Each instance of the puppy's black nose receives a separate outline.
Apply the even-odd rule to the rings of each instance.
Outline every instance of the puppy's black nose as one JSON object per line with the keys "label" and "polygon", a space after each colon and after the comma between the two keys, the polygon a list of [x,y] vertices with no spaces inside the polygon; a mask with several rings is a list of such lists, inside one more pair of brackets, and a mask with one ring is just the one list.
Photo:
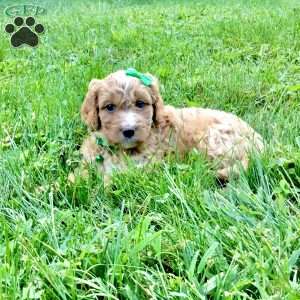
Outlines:
{"label": "puppy's black nose", "polygon": [[129,138],[133,137],[135,132],[136,131],[129,129],[131,130],[124,130],[123,133],[124,137]]}

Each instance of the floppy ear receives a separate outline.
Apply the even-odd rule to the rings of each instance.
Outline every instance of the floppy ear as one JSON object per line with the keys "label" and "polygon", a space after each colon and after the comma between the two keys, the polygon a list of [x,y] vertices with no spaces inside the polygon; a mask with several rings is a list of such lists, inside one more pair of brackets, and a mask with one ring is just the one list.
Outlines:
{"label": "floppy ear", "polygon": [[162,98],[159,91],[159,83],[157,78],[150,74],[146,74],[152,78],[152,83],[150,87],[151,91],[151,95],[153,102],[153,110],[154,108],[153,117],[153,122],[156,127],[158,127],[163,120],[163,110],[164,106]]}
{"label": "floppy ear", "polygon": [[98,93],[99,87],[101,83],[101,80],[96,79],[92,79],[89,85],[87,94],[86,95],[83,103],[81,107],[81,115],[82,119],[84,122],[90,129],[95,130],[99,130],[101,126],[101,124],[98,113],[99,113],[98,100]]}

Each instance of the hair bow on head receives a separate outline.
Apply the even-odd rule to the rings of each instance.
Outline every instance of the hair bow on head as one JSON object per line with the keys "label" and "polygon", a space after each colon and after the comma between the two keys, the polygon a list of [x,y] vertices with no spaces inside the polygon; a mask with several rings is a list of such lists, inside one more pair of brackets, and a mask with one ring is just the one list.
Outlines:
{"label": "hair bow on head", "polygon": [[137,71],[136,69],[132,68],[128,68],[125,72],[126,75],[129,76],[135,77],[139,79],[145,86],[151,86],[152,82],[152,78],[142,73]]}

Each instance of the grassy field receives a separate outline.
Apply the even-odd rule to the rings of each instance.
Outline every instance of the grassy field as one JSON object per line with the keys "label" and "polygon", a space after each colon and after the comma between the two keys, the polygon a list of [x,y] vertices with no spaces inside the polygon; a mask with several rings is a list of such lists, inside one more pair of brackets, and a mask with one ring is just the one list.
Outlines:
{"label": "grassy field", "polygon": [[[0,36],[0,299],[279,299],[300,299],[300,4],[298,0],[275,1],[255,0],[249,1],[111,1],[31,1],[47,9],[47,15],[36,18],[46,29],[37,48],[13,49],[9,43],[9,35],[2,30]],[[237,180],[232,180],[224,189],[217,185],[210,163],[193,153],[182,161],[170,160],[144,170],[132,170],[114,177],[112,186],[104,190],[101,177],[91,169],[89,178],[80,180],[73,185],[67,181],[68,174],[78,166],[80,159],[78,148],[88,132],[80,120],[79,109],[91,78],[100,78],[113,71],[131,66],[159,77],[165,102],[178,106],[203,106],[231,111],[249,122],[265,139],[269,147],[262,157],[253,158],[250,169]],[[0,11],[8,6],[22,1],[0,1]],[[1,28],[12,19],[2,15]]]}

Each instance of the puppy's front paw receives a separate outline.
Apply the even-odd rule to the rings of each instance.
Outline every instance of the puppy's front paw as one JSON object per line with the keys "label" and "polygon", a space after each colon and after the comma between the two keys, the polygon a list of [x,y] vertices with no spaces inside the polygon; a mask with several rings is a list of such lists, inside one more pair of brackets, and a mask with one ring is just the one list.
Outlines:
{"label": "puppy's front paw", "polygon": [[71,184],[75,184],[75,183],[79,178],[82,179],[87,179],[89,175],[88,170],[85,168],[79,167],[75,169],[74,172],[70,172],[68,176],[68,180]]}

